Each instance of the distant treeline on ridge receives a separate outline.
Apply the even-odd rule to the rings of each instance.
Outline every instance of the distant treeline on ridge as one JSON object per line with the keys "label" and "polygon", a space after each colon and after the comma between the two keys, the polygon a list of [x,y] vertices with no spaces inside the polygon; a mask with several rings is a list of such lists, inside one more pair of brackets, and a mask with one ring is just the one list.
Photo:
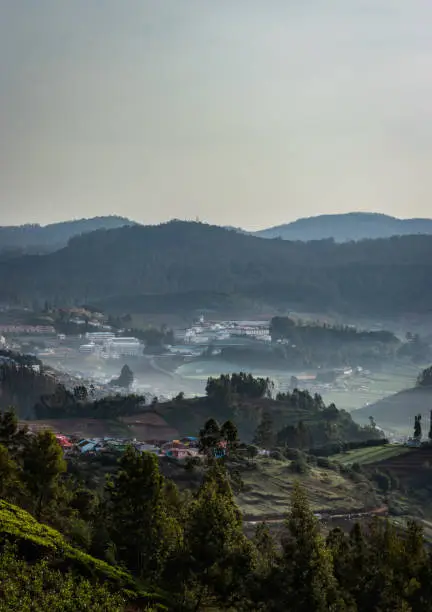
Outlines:
{"label": "distant treeline on ridge", "polygon": [[174,221],[160,226],[132,226],[92,232],[71,238],[67,247],[53,253],[14,258],[0,263],[0,300],[22,304],[48,299],[60,305],[85,302],[113,305],[122,310],[131,311],[128,307],[133,303],[135,312],[148,310],[150,303],[153,311],[174,312],[179,309],[201,308],[210,301],[215,306],[234,296],[242,300],[322,312],[331,309],[338,312],[371,313],[429,312],[432,306],[432,236],[416,235],[338,244],[331,240],[296,242],[263,239],[214,226],[199,223]]}

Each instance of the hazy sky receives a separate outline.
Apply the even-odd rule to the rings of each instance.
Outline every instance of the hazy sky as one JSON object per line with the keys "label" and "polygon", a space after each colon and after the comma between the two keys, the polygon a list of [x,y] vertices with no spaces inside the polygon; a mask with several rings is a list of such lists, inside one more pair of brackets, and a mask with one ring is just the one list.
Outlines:
{"label": "hazy sky", "polygon": [[432,0],[0,0],[0,225],[28,222],[46,223],[67,218],[119,213],[149,224],[171,218],[191,218],[251,228],[264,227],[315,214],[359,210],[380,211],[402,217],[432,215]]}

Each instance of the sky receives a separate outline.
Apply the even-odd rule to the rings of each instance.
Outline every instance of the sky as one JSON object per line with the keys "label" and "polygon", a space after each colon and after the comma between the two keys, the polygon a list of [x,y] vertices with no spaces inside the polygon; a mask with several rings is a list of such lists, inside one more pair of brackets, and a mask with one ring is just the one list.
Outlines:
{"label": "sky", "polygon": [[377,211],[401,217],[432,217],[432,1],[426,0],[159,0],[0,0],[0,225],[48,222],[118,213],[143,223],[156,223],[173,218],[205,220],[212,223],[258,229],[317,214],[356,211]]}

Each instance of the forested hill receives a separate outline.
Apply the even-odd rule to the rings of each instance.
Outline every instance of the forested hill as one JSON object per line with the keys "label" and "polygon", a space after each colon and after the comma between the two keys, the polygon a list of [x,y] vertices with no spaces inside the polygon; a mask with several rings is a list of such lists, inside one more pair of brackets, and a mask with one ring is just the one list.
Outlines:
{"label": "forested hill", "polygon": [[86,219],[73,220],[51,224],[45,226],[29,224],[18,226],[0,226],[0,253],[9,252],[11,255],[16,253],[33,251],[44,252],[51,251],[65,246],[71,237],[84,233],[91,232],[100,229],[113,229],[134,223],[124,217],[116,216],[106,216]]}
{"label": "forested hill", "polygon": [[317,311],[328,309],[364,313],[428,312],[432,307],[432,236],[410,236],[351,243],[337,244],[330,240],[305,243],[263,239],[200,223],[174,221],[158,226],[132,226],[109,230],[101,230],[72,238],[65,248],[50,254],[20,257],[0,264],[0,299],[18,300],[48,299],[62,303],[80,300],[93,301],[121,298],[124,310],[128,310],[128,302],[142,296],[142,301],[152,298],[156,310],[161,303],[176,310],[176,295],[193,294],[195,308],[201,308],[200,295],[212,293],[234,294],[258,302]]}
{"label": "forested hill", "polygon": [[299,240],[306,241],[333,238],[336,242],[381,238],[385,238],[398,235],[432,234],[432,219],[413,218],[409,219],[400,219],[383,214],[354,212],[345,214],[321,215],[313,217],[299,219],[294,222],[265,229],[256,233],[256,235],[265,238],[274,238],[278,237],[288,240]]}

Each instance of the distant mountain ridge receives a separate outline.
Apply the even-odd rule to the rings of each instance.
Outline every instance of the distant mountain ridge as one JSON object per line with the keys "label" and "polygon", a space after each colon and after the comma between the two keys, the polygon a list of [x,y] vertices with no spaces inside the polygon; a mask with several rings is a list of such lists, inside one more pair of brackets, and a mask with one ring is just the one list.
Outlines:
{"label": "distant mountain ridge", "polygon": [[[265,307],[269,305],[312,312],[352,312],[359,313],[432,312],[432,236],[406,236],[360,242],[336,243],[332,241],[298,242],[265,239],[202,223],[173,221],[157,226],[136,225],[81,234],[70,239],[66,247],[47,254],[16,257],[0,263],[0,301],[31,304],[35,300],[53,300],[58,304],[114,302],[124,312],[147,312],[151,302],[153,311],[176,312],[191,299],[195,310],[231,296]],[[131,310],[132,303],[141,305],[139,310]]]}
{"label": "distant mountain ridge", "polygon": [[134,225],[134,222],[124,217],[114,216],[105,216],[66,221],[42,226],[38,224],[27,224],[19,226],[0,226],[0,252],[10,251],[12,255],[16,250],[17,254],[23,253],[47,252],[64,247],[72,237],[101,229],[113,229],[128,225]]}
{"label": "distant mountain ridge", "polygon": [[254,235],[263,238],[281,238],[285,240],[295,240],[306,241],[328,239],[333,239],[337,242],[357,241],[365,239],[386,238],[399,235],[432,234],[432,219],[422,218],[401,219],[380,213],[351,212],[344,214],[333,214],[302,218],[290,223],[272,227],[254,233]]}

